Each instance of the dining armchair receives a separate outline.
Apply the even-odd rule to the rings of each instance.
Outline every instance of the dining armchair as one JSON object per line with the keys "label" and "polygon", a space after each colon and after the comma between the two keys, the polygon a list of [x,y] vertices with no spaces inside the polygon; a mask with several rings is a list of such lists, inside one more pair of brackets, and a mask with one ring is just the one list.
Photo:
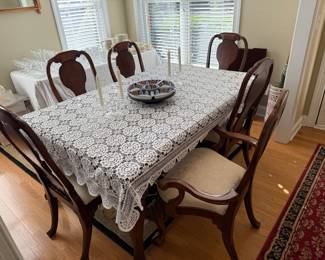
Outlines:
{"label": "dining armchair", "polygon": [[[183,214],[199,216],[205,218],[211,219],[214,224],[221,230],[223,241],[229,255],[233,260],[238,259],[233,239],[234,221],[239,208],[244,199],[246,211],[251,224],[256,229],[260,228],[260,223],[254,216],[252,205],[252,189],[253,181],[257,166],[265,150],[272,133],[274,129],[281,117],[286,104],[288,91],[284,91],[277,101],[272,112],[265,123],[258,140],[248,135],[232,132],[225,130],[219,130],[219,134],[246,143],[255,147],[255,150],[248,164],[246,169],[229,160],[210,148],[197,148],[192,151],[158,182],[159,192],[159,197],[158,202],[164,210],[167,216],[174,216]],[[160,235],[162,238],[165,234],[165,228],[160,220]]]}
{"label": "dining armchair", "polygon": [[58,201],[64,203],[74,211],[78,217],[83,231],[83,243],[81,260],[89,259],[89,251],[92,233],[92,222],[95,212],[101,201],[100,196],[94,197],[89,194],[86,187],[79,185],[74,177],[67,177],[56,164],[41,141],[29,125],[12,113],[0,106],[0,131],[6,138],[33,168],[38,178],[44,189],[45,195],[50,208],[51,218],[51,226],[47,234],[51,238],[56,234],[58,223]]}
{"label": "dining armchair", "polygon": [[218,46],[216,56],[217,60],[219,64],[219,69],[229,70],[231,65],[235,62],[239,53],[239,46],[235,43],[241,41],[244,43],[244,51],[243,56],[240,67],[239,66],[239,71],[243,71],[245,67],[246,62],[248,53],[248,44],[246,38],[236,33],[224,32],[226,33],[222,33],[214,35],[209,42],[207,58],[206,67],[210,69],[210,63],[212,46],[215,39],[221,40],[221,42]]}
{"label": "dining armchair", "polygon": [[[229,118],[226,123],[225,128],[227,131],[236,132],[249,135],[253,120],[257,112],[258,107],[268,87],[273,70],[273,60],[269,58],[265,58],[254,64],[254,65],[246,74],[243,80],[232,111]],[[225,136],[218,135],[218,130],[223,127],[218,126],[212,130],[206,139],[214,144],[215,149],[225,156],[229,156],[232,149],[236,143],[236,140],[230,139]],[[249,146],[245,142],[241,147],[243,150],[246,159],[247,157]]]}
{"label": "dining armchair", "polygon": [[84,56],[88,62],[92,71],[95,81],[97,73],[94,64],[89,54],[84,51],[70,50],[68,51],[62,52],[56,55],[48,61],[47,66],[47,75],[51,89],[58,102],[62,102],[63,100],[62,96],[59,93],[54,83],[51,72],[51,67],[53,63],[60,63],[59,73],[60,79],[64,86],[70,89],[76,96],[86,93],[86,81],[87,79],[85,70],[81,63],[77,61],[77,58]]}
{"label": "dining armchair", "polygon": [[118,82],[113,68],[112,61],[112,53],[115,52],[117,53],[116,60],[116,64],[121,74],[122,75],[127,78],[128,77],[132,76],[135,74],[135,70],[136,68],[134,59],[132,53],[130,52],[130,48],[134,47],[136,51],[138,58],[141,71],[143,72],[145,71],[142,58],[141,55],[140,50],[136,44],[136,43],[128,41],[122,41],[124,42],[117,43],[114,47],[109,50],[108,55],[108,60],[109,70],[112,78],[114,82]]}

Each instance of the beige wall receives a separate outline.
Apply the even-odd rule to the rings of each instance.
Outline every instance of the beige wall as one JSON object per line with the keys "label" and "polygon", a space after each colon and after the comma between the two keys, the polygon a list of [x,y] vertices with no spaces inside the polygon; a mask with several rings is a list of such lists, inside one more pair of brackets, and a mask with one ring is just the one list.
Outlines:
{"label": "beige wall", "polygon": [[125,4],[124,0],[107,0],[108,2],[108,11],[110,24],[112,36],[113,35],[120,33],[127,33],[127,26],[126,17]]}
{"label": "beige wall", "polygon": [[123,0],[125,1],[126,15],[127,19],[127,23],[129,38],[134,41],[137,41],[137,39],[136,24],[135,17],[133,1],[135,0]]}
{"label": "beige wall", "polygon": [[[50,0],[42,1],[42,7],[41,14],[38,14],[34,11],[5,12],[0,14],[0,33],[1,37],[0,50],[0,85],[13,88],[9,73],[14,69],[13,60],[31,56],[30,55],[30,50],[35,49],[46,49],[59,50],[61,49],[61,45],[57,31],[56,25],[50,3]],[[109,20],[112,34],[127,32],[127,28],[125,16],[125,9],[124,0],[107,0]]]}
{"label": "beige wall", "polygon": [[272,82],[275,83],[279,81],[282,70],[287,61],[290,52],[291,44],[295,23],[298,8],[299,0],[250,0],[242,0],[241,18],[240,25],[240,33],[247,38],[250,48],[254,47],[267,48],[268,50],[268,55],[274,59],[274,70],[272,78]]}
{"label": "beige wall", "polygon": [[0,14],[0,33],[1,37],[0,60],[0,85],[4,85],[6,87],[12,87],[12,85],[9,74],[14,68],[13,60],[22,58],[30,55],[30,50],[32,49],[43,48],[57,50],[61,48],[53,15],[49,1],[42,1],[42,11],[40,15],[34,11],[5,12]]}

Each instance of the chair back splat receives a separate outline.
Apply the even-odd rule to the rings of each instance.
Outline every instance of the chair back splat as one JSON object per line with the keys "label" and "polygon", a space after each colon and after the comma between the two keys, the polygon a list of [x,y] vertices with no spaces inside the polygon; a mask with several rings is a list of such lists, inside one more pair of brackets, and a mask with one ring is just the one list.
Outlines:
{"label": "chair back splat", "polygon": [[[273,63],[272,59],[268,58],[264,58],[256,63],[254,65],[246,74],[241,85],[234,107],[228,120],[226,126],[226,130],[228,131],[240,133],[247,134],[249,135],[253,120],[257,112],[258,107],[262,98],[268,87],[273,70]],[[226,156],[230,153],[232,148],[237,142],[226,137],[221,139],[216,146],[216,149],[222,154]],[[216,127],[215,130],[217,133],[219,127]]]}
{"label": "chair back splat", "polygon": [[137,45],[133,42],[128,41],[124,41],[115,45],[114,47],[109,50],[108,55],[108,60],[109,70],[112,78],[114,82],[118,82],[113,68],[112,61],[112,53],[115,52],[117,53],[116,60],[116,65],[119,69],[121,74],[122,75],[127,78],[128,77],[133,76],[135,73],[136,67],[134,59],[132,54],[129,50],[133,47],[135,48],[138,58],[141,71],[142,72],[144,72],[144,67],[143,62],[140,51]]}
{"label": "chair back splat", "polygon": [[30,128],[28,124],[4,108],[0,106],[0,131],[5,137],[34,169],[37,176],[44,189],[46,198],[50,207],[52,223],[50,229],[47,233],[49,237],[53,237],[56,233],[58,224],[58,201],[61,201],[71,208],[77,214],[83,230],[83,243],[81,259],[89,259],[89,250],[91,238],[92,222],[95,212],[101,202],[101,197],[93,197],[86,193],[89,191],[82,191],[82,187],[72,180],[67,178],[54,161],[48,152],[46,148],[34,131]]}
{"label": "chair back splat", "polygon": [[[253,120],[258,108],[260,102],[268,87],[271,77],[273,70],[273,62],[271,58],[266,58],[257,62],[247,73],[244,79],[242,84],[233,110],[229,119],[227,123],[227,131],[242,132],[242,128],[246,129],[246,130],[250,129]],[[251,80],[251,83],[248,82]]]}
{"label": "chair back splat", "polygon": [[231,66],[236,60],[239,52],[239,48],[236,42],[243,41],[244,45],[244,52],[239,71],[243,71],[245,67],[248,53],[248,44],[246,38],[236,33],[224,32],[226,33],[215,34],[211,39],[209,43],[207,60],[206,67],[209,68],[210,66],[211,52],[213,43],[216,38],[223,41],[219,45],[217,49],[216,57],[218,61],[219,65],[219,69],[229,70]]}
{"label": "chair back splat", "polygon": [[20,119],[15,115],[4,108],[0,106],[0,130],[7,139],[34,169],[40,182],[48,192],[54,191],[60,193],[68,202],[75,203],[82,202],[69,181],[55,163],[38,137],[29,126],[29,125]]}
{"label": "chair back splat", "polygon": [[51,65],[54,63],[60,63],[61,65],[59,69],[59,73],[60,79],[64,86],[70,89],[76,95],[80,95],[86,93],[86,72],[81,63],[76,60],[78,58],[83,55],[87,59],[95,79],[97,74],[93,61],[89,55],[89,54],[84,51],[71,50],[63,52],[58,54],[49,60],[47,64],[47,75],[50,85],[52,91],[54,95],[59,102],[64,101],[55,86],[51,73]]}
{"label": "chair back splat", "polygon": [[289,93],[286,89],[279,97],[274,107],[272,113],[268,117],[264,125],[261,133],[255,150],[253,154],[252,158],[248,164],[246,173],[242,180],[237,189],[239,192],[247,187],[253,180],[254,175],[258,164],[265,150],[273,132],[273,131],[278,124],[281,118],[284,111]]}

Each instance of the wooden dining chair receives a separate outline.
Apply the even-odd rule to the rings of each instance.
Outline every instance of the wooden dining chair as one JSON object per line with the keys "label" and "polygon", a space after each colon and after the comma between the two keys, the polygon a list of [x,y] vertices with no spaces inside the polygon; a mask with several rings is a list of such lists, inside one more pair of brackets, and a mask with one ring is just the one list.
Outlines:
{"label": "wooden dining chair", "polygon": [[83,56],[87,59],[95,79],[97,74],[97,73],[93,62],[89,54],[84,51],[71,50],[63,52],[58,54],[49,60],[47,64],[47,75],[50,85],[52,91],[58,102],[64,101],[62,97],[55,86],[51,73],[51,64],[56,63],[62,64],[59,69],[59,73],[60,79],[64,86],[70,89],[77,96],[86,93],[86,81],[87,79],[85,70],[81,63],[75,60],[80,57]]}
{"label": "wooden dining chair", "polygon": [[63,202],[75,212],[78,217],[82,227],[83,233],[83,243],[81,260],[89,259],[89,250],[92,233],[92,223],[95,212],[101,203],[101,198],[91,196],[88,192],[86,187],[78,184],[75,178],[66,176],[55,163],[50,155],[41,141],[28,124],[23,121],[15,115],[4,108],[0,106],[0,131],[23,157],[34,169],[38,178],[44,189],[45,197],[49,204],[51,215],[51,226],[47,234],[51,238],[56,234],[58,223],[58,201]]}
{"label": "wooden dining chair", "polygon": [[[253,120],[257,112],[258,107],[268,87],[273,70],[273,60],[269,58],[265,58],[254,64],[254,65],[246,74],[243,80],[232,111],[224,129],[228,131],[241,133],[249,135]],[[220,136],[216,133],[222,127],[218,126],[214,129],[213,129],[206,139],[209,141],[214,143],[214,149],[215,149],[225,156],[229,156],[232,149],[236,143],[236,141],[225,136]],[[246,159],[247,157],[249,146],[243,143],[242,148]]]}
{"label": "wooden dining chair", "polygon": [[[233,237],[234,221],[239,208],[244,199],[246,211],[251,224],[255,228],[259,228],[261,223],[256,220],[253,212],[252,203],[252,186],[256,168],[265,150],[272,133],[274,129],[281,117],[286,104],[288,93],[286,90],[279,98],[272,112],[265,123],[260,136],[258,140],[250,136],[225,130],[219,130],[219,134],[251,145],[256,147],[246,169],[236,164],[209,148],[197,148],[192,151],[158,182],[159,192],[160,196],[158,202],[163,208],[167,216],[175,216],[179,214],[185,214],[198,216],[210,219],[221,230],[224,243],[229,255],[233,260],[238,259],[234,244]],[[160,220],[160,226],[161,236],[165,236],[165,228]]]}
{"label": "wooden dining chair", "polygon": [[109,50],[108,55],[108,60],[109,70],[112,78],[114,82],[118,82],[113,68],[112,61],[112,53],[115,52],[117,53],[116,60],[116,64],[121,74],[122,75],[126,78],[134,75],[135,73],[136,67],[134,59],[132,53],[130,52],[130,48],[134,47],[136,51],[138,58],[140,66],[141,71],[143,72],[145,71],[140,51],[137,45],[133,42],[127,41],[122,41],[124,42],[117,43],[114,47]]}
{"label": "wooden dining chair", "polygon": [[209,43],[206,67],[210,69],[210,63],[212,46],[215,39],[217,38],[222,41],[219,45],[217,49],[216,57],[218,61],[219,65],[219,69],[229,70],[231,65],[235,62],[239,53],[239,46],[235,43],[243,40],[244,46],[244,51],[240,66],[239,71],[243,71],[245,67],[246,62],[248,53],[248,44],[246,38],[236,33],[232,33],[224,32],[226,33],[215,34],[211,39]]}

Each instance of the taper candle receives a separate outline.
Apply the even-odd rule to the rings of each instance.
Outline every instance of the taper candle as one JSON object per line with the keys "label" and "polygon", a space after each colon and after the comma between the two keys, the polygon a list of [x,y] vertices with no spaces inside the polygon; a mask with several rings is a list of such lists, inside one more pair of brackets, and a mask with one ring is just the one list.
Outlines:
{"label": "taper candle", "polygon": [[169,49],[167,53],[168,67],[168,76],[171,76],[171,54]]}
{"label": "taper candle", "polygon": [[99,82],[97,74],[95,77],[96,82],[96,86],[98,94],[99,99],[101,106],[104,106],[104,100],[102,91],[101,84]]}
{"label": "taper candle", "polygon": [[118,86],[121,99],[122,98],[124,97],[123,91],[122,84],[121,74],[119,68],[117,68],[116,75],[117,73]]}
{"label": "taper candle", "polygon": [[178,59],[179,67],[179,71],[180,73],[182,68],[181,59],[181,48],[179,45],[178,50]]}

